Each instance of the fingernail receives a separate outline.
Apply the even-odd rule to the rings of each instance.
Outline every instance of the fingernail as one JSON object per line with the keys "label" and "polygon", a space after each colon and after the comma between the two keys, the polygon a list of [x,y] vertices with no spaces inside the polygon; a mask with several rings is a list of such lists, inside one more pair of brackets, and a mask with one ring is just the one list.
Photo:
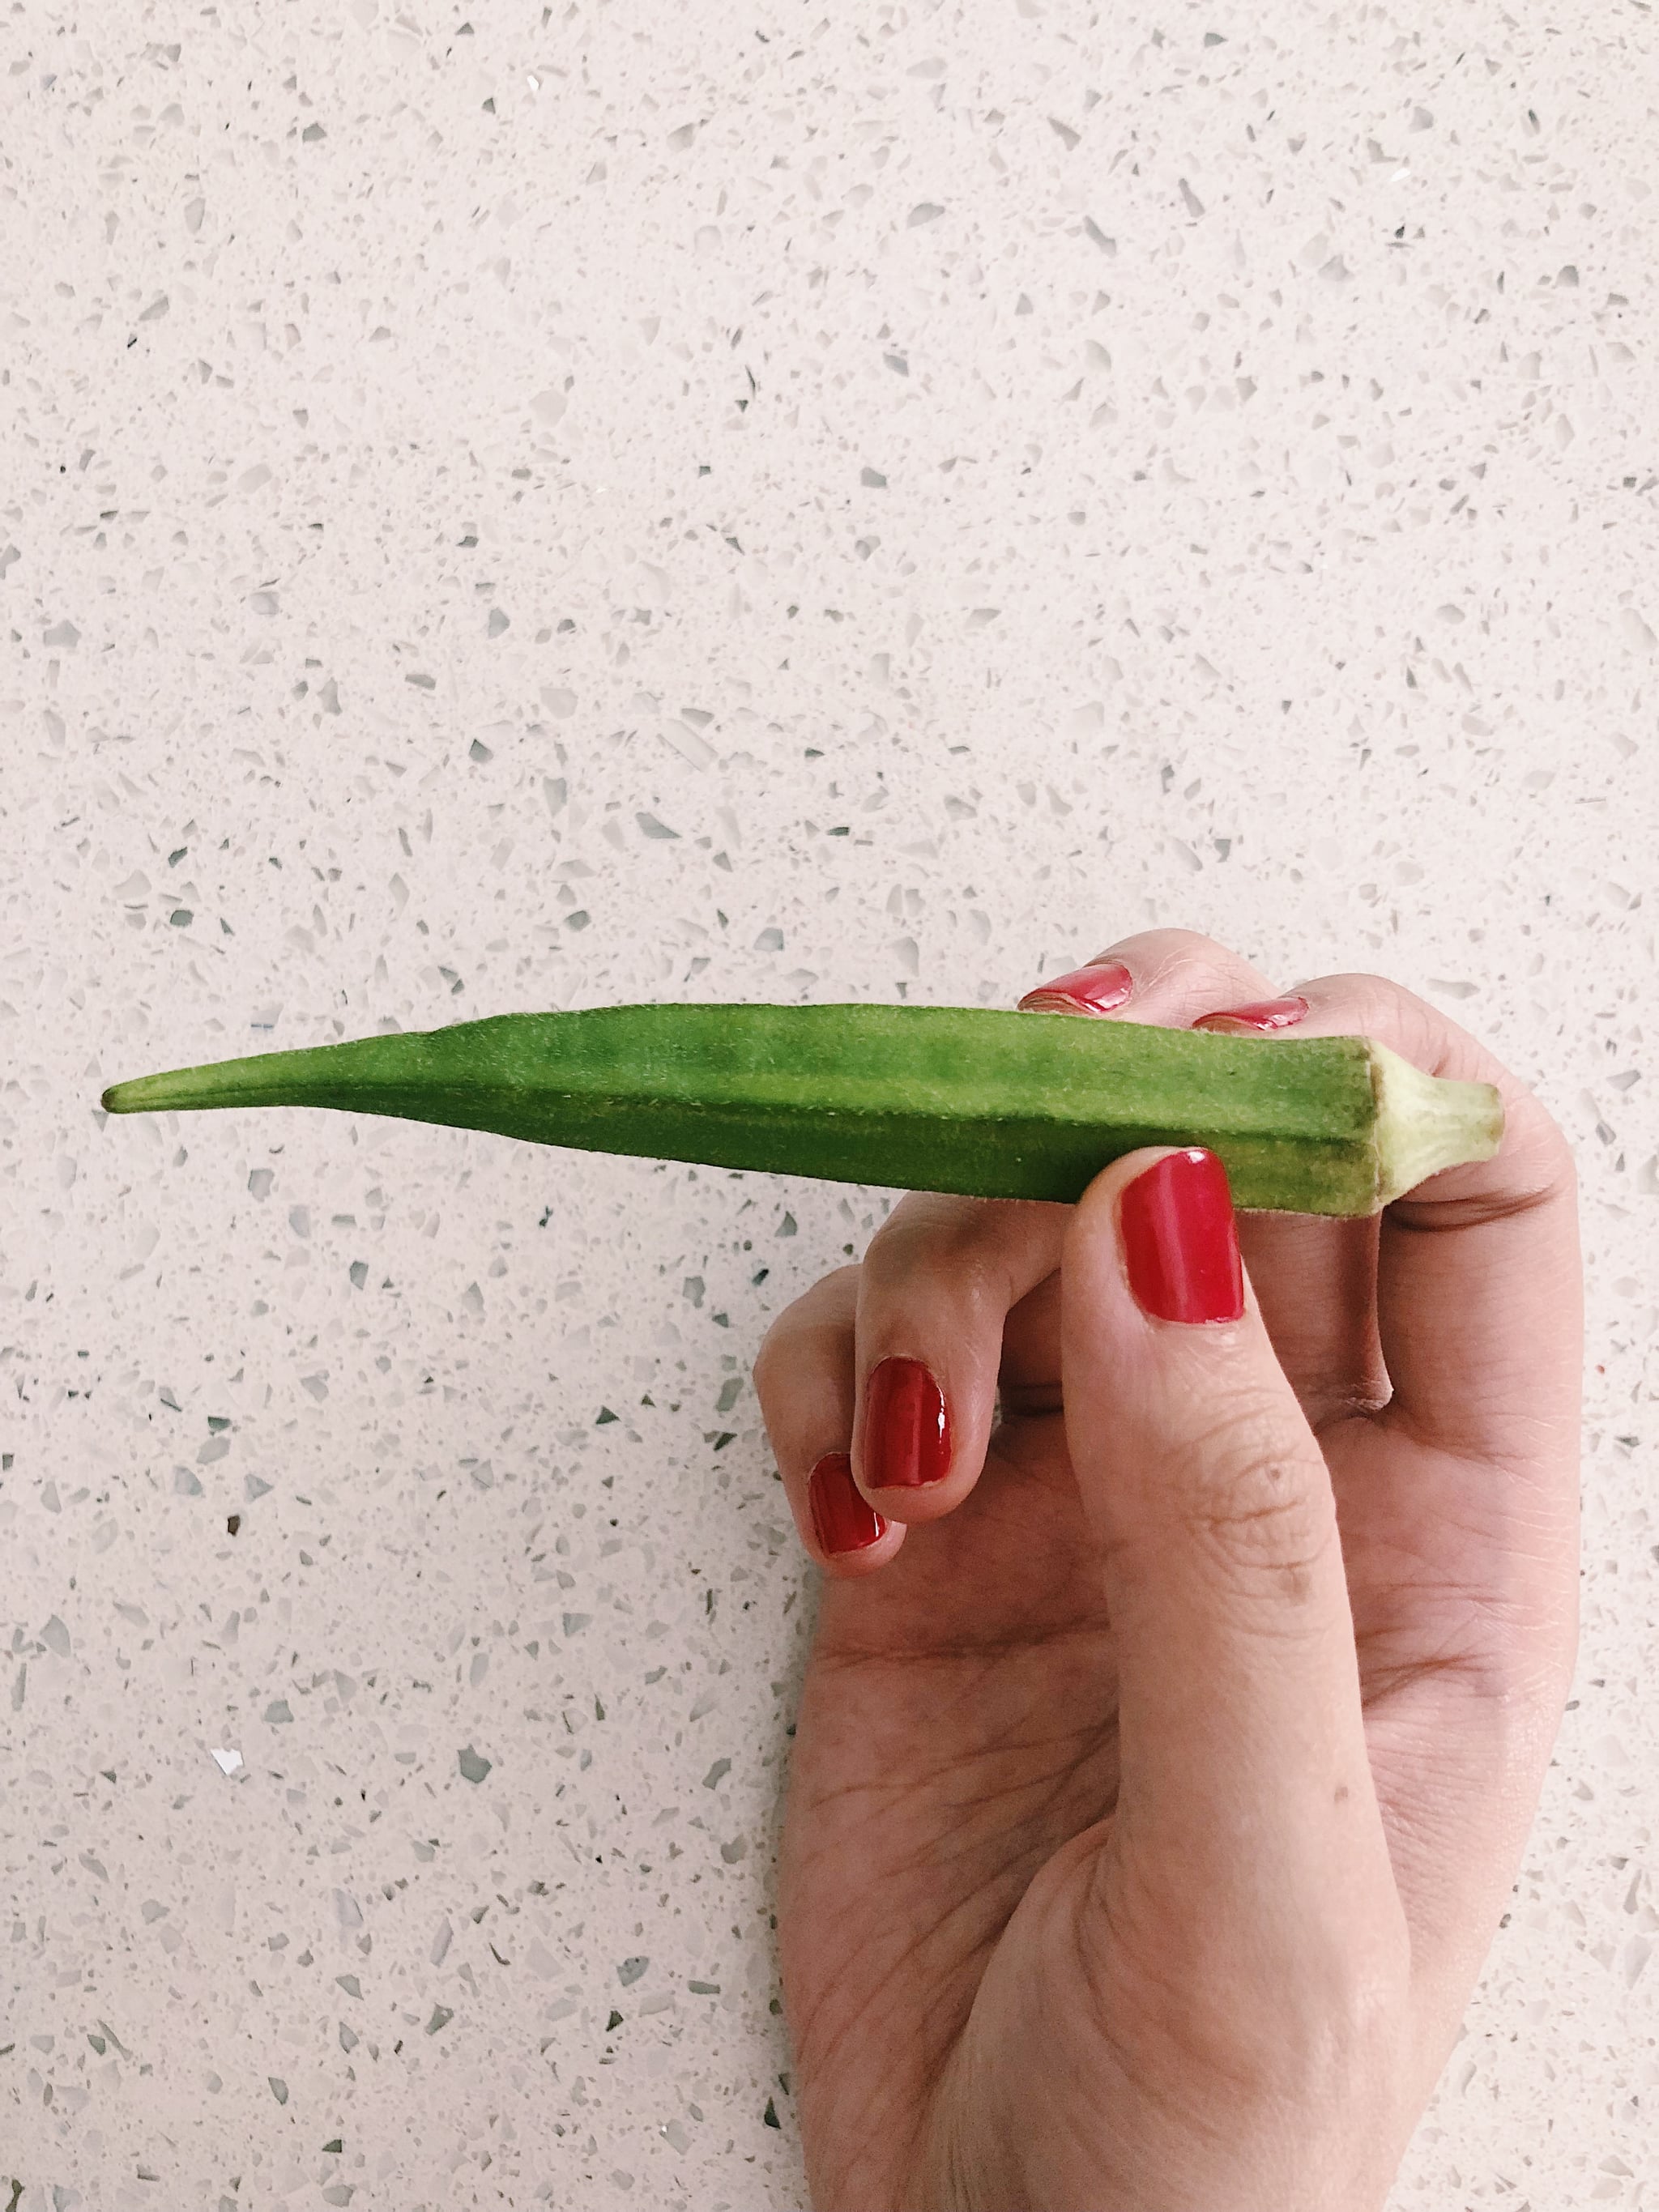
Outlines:
{"label": "fingernail", "polygon": [[1225,1024],[1258,1032],[1269,1032],[1288,1028],[1303,1019],[1310,1011],[1309,1002],[1300,994],[1289,995],[1207,1014],[1190,1024],[1195,1030],[1212,1030]]}
{"label": "fingernail", "polygon": [[821,1458],[809,1474],[808,1498],[814,1534],[825,1554],[838,1555],[859,1552],[875,1543],[885,1534],[889,1524],[862,1497],[854,1482],[849,1455],[835,1452]]}
{"label": "fingernail", "polygon": [[1191,1323],[1238,1320],[1243,1313],[1243,1275],[1230,1188],[1224,1164],[1212,1152],[1196,1148],[1172,1152],[1125,1186],[1119,1203],[1124,1250],[1131,1290],[1144,1311],[1163,1320]]}
{"label": "fingernail", "polygon": [[866,1415],[864,1455],[866,1488],[919,1488],[942,1480],[948,1471],[951,1454],[947,1413],[942,1393],[926,1365],[908,1358],[894,1357],[883,1360],[871,1374],[866,1387]]}
{"label": "fingernail", "polygon": [[1104,1013],[1122,1006],[1133,994],[1133,981],[1129,970],[1119,961],[1109,959],[1093,962],[1035,988],[1018,1000],[1019,1010],[1091,1015]]}

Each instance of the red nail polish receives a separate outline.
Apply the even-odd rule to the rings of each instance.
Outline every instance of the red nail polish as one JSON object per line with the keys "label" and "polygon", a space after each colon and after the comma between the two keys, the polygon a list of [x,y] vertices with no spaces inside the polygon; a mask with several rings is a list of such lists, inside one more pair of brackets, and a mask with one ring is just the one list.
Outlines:
{"label": "red nail polish", "polygon": [[951,1455],[948,1416],[942,1393],[926,1365],[909,1358],[894,1356],[879,1363],[867,1380],[864,1458],[865,1486],[872,1489],[921,1487],[941,1480],[948,1471]]}
{"label": "red nail polish", "polygon": [[1298,994],[1206,1014],[1190,1024],[1194,1030],[1212,1030],[1222,1023],[1259,1032],[1270,1032],[1291,1027],[1304,1018],[1310,1010],[1308,1000]]}
{"label": "red nail polish", "polygon": [[1133,994],[1133,980],[1127,968],[1115,959],[1090,963],[1035,988],[1018,1001],[1019,1010],[1091,1015],[1111,1012],[1124,1004]]}
{"label": "red nail polish", "polygon": [[886,1532],[889,1524],[863,1498],[854,1485],[848,1455],[836,1452],[822,1457],[808,1476],[808,1498],[813,1529],[820,1547],[826,1554],[839,1555],[861,1551],[878,1541]]}
{"label": "red nail polish", "polygon": [[1119,1201],[1123,1244],[1130,1287],[1144,1311],[1160,1319],[1189,1323],[1237,1320],[1243,1313],[1243,1273],[1230,1188],[1224,1166],[1212,1152],[1195,1148],[1171,1153],[1126,1185]]}

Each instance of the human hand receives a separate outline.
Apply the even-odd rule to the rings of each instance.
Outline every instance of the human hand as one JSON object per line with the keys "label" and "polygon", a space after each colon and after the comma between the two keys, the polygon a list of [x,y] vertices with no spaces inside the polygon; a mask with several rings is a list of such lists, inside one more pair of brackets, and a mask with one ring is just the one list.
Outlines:
{"label": "human hand", "polygon": [[[1305,983],[1291,1034],[1369,1034],[1431,1073],[1498,1085],[1508,1124],[1496,1158],[1447,1170],[1365,1221],[1247,1213],[1233,1231],[1212,1159],[1147,1149],[1112,1164],[1075,1207],[910,1195],[853,1266],[827,1276],[773,1325],[755,1377],[793,1514],[827,1580],[799,1718],[780,1875],[779,1935],[807,2172],[821,2212],[1376,2212],[1448,2053],[1515,1875],[1565,1696],[1575,1647],[1582,1297],[1572,1156],[1542,1105],[1468,1034],[1383,978],[1349,974]],[[1176,1027],[1273,995],[1267,980],[1231,951],[1187,932],[1132,937],[1086,971],[1095,1015]],[[1110,958],[1132,988],[1120,1003],[1101,987]]]}

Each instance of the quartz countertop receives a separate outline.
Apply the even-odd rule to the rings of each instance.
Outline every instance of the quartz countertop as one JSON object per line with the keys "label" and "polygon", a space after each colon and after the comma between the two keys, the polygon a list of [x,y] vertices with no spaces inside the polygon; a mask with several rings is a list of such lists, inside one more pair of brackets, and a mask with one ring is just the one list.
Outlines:
{"label": "quartz countertop", "polygon": [[672,997],[1010,1004],[1037,979],[1154,923],[1223,939],[1280,981],[1376,968],[1447,1008],[1540,1091],[1578,1152],[1590,1297],[1580,1674],[1510,1911],[1393,2208],[1656,2206],[1659,1529],[1652,1501],[1659,1166],[1654,927],[1659,560],[1652,12],[1172,10],[735,10],[352,0],[53,11],[32,1],[8,20],[0,86],[0,1540],[7,1568],[0,2169],[20,2212],[788,2209],[805,2203],[770,1914],[779,1795],[814,1596],[759,1423],[749,1369],[769,1317],[866,1239],[893,1194],[598,1157],[374,1117],[270,1111],[106,1120],[101,1086],[157,1068],[514,1010]]}

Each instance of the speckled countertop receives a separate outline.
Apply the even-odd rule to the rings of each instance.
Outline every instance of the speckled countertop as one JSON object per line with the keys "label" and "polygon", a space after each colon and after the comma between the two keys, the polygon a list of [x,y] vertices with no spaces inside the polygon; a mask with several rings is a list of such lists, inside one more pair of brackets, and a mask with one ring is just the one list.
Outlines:
{"label": "speckled countertop", "polygon": [[550,1152],[496,1138],[318,1114],[103,1120],[100,1086],[155,1067],[513,1009],[673,995],[1010,1002],[1036,977],[1155,920],[1227,939],[1281,980],[1375,966],[1449,1006],[1545,1095],[1581,1157],[1591,1297],[1581,1675],[1509,1923],[1395,2199],[1399,2212],[1659,2204],[1655,1424],[1656,659],[1655,28],[1643,0],[1565,11],[1133,9],[745,10],[350,0],[22,5],[0,27],[0,1537],[5,1569],[0,2171],[21,2212],[798,2207],[803,2193],[769,1917],[777,1799],[812,1597],[759,1428],[747,1370],[768,1316],[870,1231],[886,1194]]}

